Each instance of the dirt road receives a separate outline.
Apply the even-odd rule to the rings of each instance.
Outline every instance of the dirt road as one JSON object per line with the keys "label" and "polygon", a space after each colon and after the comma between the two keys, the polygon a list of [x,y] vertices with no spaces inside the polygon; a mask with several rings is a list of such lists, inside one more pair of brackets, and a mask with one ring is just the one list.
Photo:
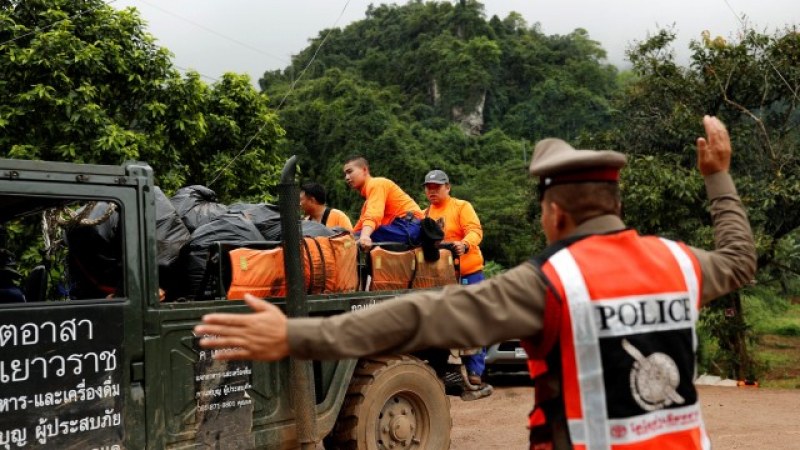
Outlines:
{"label": "dirt road", "polygon": [[[776,450],[800,450],[800,390],[773,390],[757,388],[744,388],[700,386],[699,390],[704,419],[715,450],[763,449]],[[526,449],[528,440],[527,431],[525,427],[527,414],[532,404],[532,391],[531,387],[507,386],[497,386],[495,392],[491,397],[471,402],[464,402],[456,397],[451,397],[451,410],[453,418],[451,450]]]}

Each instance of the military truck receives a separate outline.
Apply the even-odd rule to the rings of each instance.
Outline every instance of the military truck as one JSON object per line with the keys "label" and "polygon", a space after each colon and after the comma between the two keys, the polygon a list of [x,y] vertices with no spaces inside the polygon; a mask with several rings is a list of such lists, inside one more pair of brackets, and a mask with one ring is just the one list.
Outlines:
{"label": "military truck", "polygon": [[[212,300],[160,302],[160,288],[170,280],[159,278],[156,220],[157,212],[153,170],[147,164],[134,162],[112,166],[0,159],[0,221],[10,238],[6,250],[28,253],[14,255],[18,263],[4,268],[27,301],[10,303],[10,296],[0,300],[0,448],[113,449],[263,448],[268,449],[311,448],[324,437],[326,448],[371,449],[448,449],[451,424],[449,401],[437,372],[425,360],[411,354],[331,362],[220,362],[198,347],[192,329],[206,312],[244,312],[243,302],[226,300],[223,288]],[[362,292],[305,296],[298,253],[297,189],[292,158],[284,169],[279,191],[286,254],[287,296],[270,300],[292,315],[326,316],[366,307],[391,299],[398,292]],[[85,246],[79,251],[97,256],[102,263],[87,268],[70,256],[69,230],[100,223],[114,217],[117,233],[110,243],[119,256],[104,260],[107,244]],[[100,289],[81,291],[74,278],[78,272]],[[33,243],[20,241],[33,236]]]}

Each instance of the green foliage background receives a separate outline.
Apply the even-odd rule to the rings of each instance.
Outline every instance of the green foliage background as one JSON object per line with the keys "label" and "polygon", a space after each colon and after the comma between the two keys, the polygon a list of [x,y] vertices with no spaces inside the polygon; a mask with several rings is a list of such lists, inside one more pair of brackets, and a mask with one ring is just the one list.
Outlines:
{"label": "green foliage background", "polygon": [[625,222],[645,233],[656,233],[709,249],[714,244],[703,181],[694,168],[694,141],[702,132],[702,115],[717,115],[728,125],[735,149],[732,171],[742,197],[748,207],[759,251],[759,272],[754,286],[719,303],[703,315],[703,330],[717,370],[745,377],[759,366],[742,353],[741,342],[753,340],[759,321],[724,315],[728,306],[764,310],[756,300],[795,296],[800,264],[799,226],[800,172],[798,153],[800,114],[800,35],[795,25],[768,34],[746,29],[732,42],[706,33],[691,44],[692,57],[688,67],[676,64],[672,47],[674,32],[666,28],[635,43],[627,53],[633,69],[621,73],[606,62],[604,49],[581,28],[565,35],[548,35],[516,13],[486,18],[482,4],[474,0],[452,2],[411,1],[403,5],[370,5],[365,18],[341,29],[321,30],[284,70],[264,72],[258,93],[245,75],[228,74],[209,86],[196,73],[180,74],[172,64],[169,51],[156,45],[135,9],[117,11],[98,0],[0,0],[0,157],[116,164],[132,159],[149,161],[166,193],[188,184],[210,184],[222,201],[271,199],[280,164],[288,155],[299,154],[303,176],[326,185],[331,204],[356,216],[362,200],[345,186],[340,169],[345,158],[357,153],[369,158],[373,174],[391,178],[425,205],[421,177],[435,167],[449,172],[455,196],[471,200],[485,227],[483,250],[493,273],[523,261],[545,245],[536,218],[539,209],[526,171],[533,143],[544,137],[561,137],[578,147],[621,149],[631,157],[622,177]]}

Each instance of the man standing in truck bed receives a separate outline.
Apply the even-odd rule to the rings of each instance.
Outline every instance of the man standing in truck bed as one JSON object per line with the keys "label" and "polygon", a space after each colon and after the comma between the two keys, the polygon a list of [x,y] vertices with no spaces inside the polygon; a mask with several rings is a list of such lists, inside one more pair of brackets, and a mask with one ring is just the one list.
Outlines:
{"label": "man standing in truck bed", "polygon": [[381,353],[404,353],[430,346],[445,348],[484,345],[516,337],[521,337],[531,359],[528,366],[535,381],[536,405],[529,418],[531,448],[569,448],[709,449],[693,378],[696,347],[695,325],[700,306],[751,281],[756,269],[755,246],[746,213],[729,174],[731,147],[727,129],[714,117],[703,118],[707,138],[697,139],[698,167],[705,180],[715,237],[715,250],[707,251],[627,229],[620,218],[618,178],[626,157],[614,151],[575,150],[563,141],[549,138],[536,144],[530,170],[539,180],[542,226],[550,246],[535,259],[472,287],[450,286],[436,292],[416,292],[357,312],[326,318],[287,319],[276,306],[248,295],[246,301],[256,312],[252,314],[210,314],[194,329],[197,334],[217,335],[217,339],[201,339],[201,347],[240,347],[217,355],[223,359],[278,360],[288,355],[310,359],[348,358]]}
{"label": "man standing in truck bed", "polygon": [[[423,184],[430,205],[424,212],[425,216],[436,221],[444,232],[444,242],[450,243],[455,254],[459,259],[459,274],[462,285],[470,285],[478,283],[485,279],[483,273],[484,260],[479,246],[483,237],[483,230],[479,219],[471,203],[465,200],[455,198],[450,195],[451,187],[449,176],[443,170],[432,170],[425,176]],[[483,385],[483,375],[485,368],[485,361],[486,351],[485,347],[479,347],[476,353],[462,356],[468,375],[468,380],[470,384],[479,386]],[[485,395],[491,394],[491,389],[486,389]]]}
{"label": "man standing in truck bed", "polygon": [[399,242],[414,245],[419,244],[420,224],[423,214],[417,203],[396,184],[392,181],[386,178],[371,176],[367,160],[360,156],[350,157],[346,162],[343,169],[346,181],[349,186],[360,193],[365,199],[360,216],[353,230],[362,249],[367,249],[375,242]]}

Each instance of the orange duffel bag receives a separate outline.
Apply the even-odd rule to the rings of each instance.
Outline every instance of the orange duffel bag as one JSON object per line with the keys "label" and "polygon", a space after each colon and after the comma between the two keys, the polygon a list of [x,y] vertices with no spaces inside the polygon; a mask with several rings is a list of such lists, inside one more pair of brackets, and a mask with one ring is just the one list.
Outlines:
{"label": "orange duffel bag", "polygon": [[429,262],[424,259],[422,248],[416,248],[414,251],[416,258],[416,268],[411,286],[416,289],[438,287],[458,283],[454,262],[453,253],[449,250],[443,249],[439,249],[440,256],[438,260],[434,262]]}
{"label": "orange duffel bag", "polygon": [[413,250],[391,251],[376,245],[370,250],[369,254],[371,269],[370,273],[372,278],[368,290],[373,291],[383,291],[392,290],[409,289],[412,281],[416,265],[415,254]]}
{"label": "orange duffel bag", "polygon": [[331,289],[332,292],[353,292],[357,290],[359,285],[357,265],[358,249],[354,238],[351,234],[348,233],[333,237],[326,238],[332,247],[336,263],[335,265],[336,269],[332,280]]}
{"label": "orange duffel bag", "polygon": [[229,252],[231,264],[231,284],[227,292],[228,300],[244,299],[244,294],[249,293],[261,297],[281,297],[286,296],[283,247],[277,247],[272,249],[264,250],[245,248],[237,248]]}
{"label": "orange duffel bag", "polygon": [[327,238],[321,237],[303,237],[301,252],[304,271],[305,289],[308,294],[318,294],[325,293],[333,285],[327,281],[333,279],[336,269],[336,264],[333,249]]}
{"label": "orange duffel bag", "polygon": [[[301,249],[304,273],[304,290],[309,294],[318,294],[340,292],[352,292],[358,289],[357,260],[357,247],[354,239],[349,233],[331,237],[304,237]],[[263,297],[281,297],[286,295],[283,247],[266,250],[244,248],[234,249],[229,252],[231,265],[231,283],[227,293],[227,299],[242,299],[247,292]]]}

